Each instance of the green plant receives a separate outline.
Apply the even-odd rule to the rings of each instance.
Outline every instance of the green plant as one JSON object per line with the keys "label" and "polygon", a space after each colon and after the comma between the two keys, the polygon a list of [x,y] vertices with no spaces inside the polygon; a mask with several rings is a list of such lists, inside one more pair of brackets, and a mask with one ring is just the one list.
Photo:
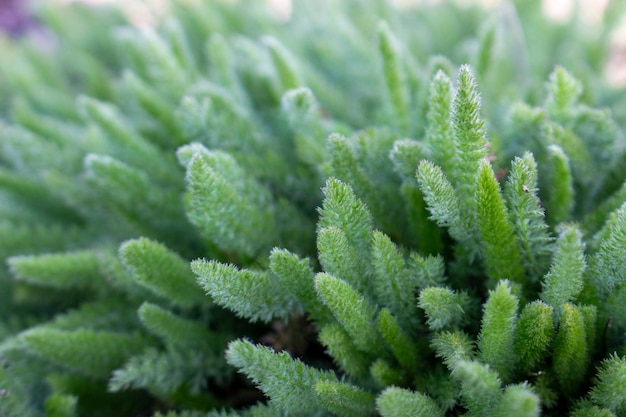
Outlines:
{"label": "green plant", "polygon": [[[602,84],[600,48],[607,36],[587,37],[574,22],[563,26],[545,23],[535,2],[509,2],[502,10],[510,26],[483,19],[486,11],[449,4],[398,12],[389,3],[357,1],[325,3],[321,14],[319,2],[298,2],[290,21],[279,23],[259,1],[170,3],[172,17],[149,29],[120,28],[121,15],[76,5],[62,11],[41,6],[38,13],[56,35],[58,56],[27,42],[2,44],[8,58],[0,61],[0,194],[0,255],[8,264],[1,271],[0,411],[7,416],[153,415],[157,416],[438,415],[622,415],[625,411],[626,206],[623,119],[592,106],[621,99]],[[544,53],[564,41],[580,42],[580,55],[566,59]],[[545,34],[546,49],[526,49],[513,23],[525,29],[529,40],[536,31]],[[510,45],[521,47],[519,55],[505,54]],[[96,35],[116,27],[112,39]],[[555,59],[575,70],[554,67]]]}

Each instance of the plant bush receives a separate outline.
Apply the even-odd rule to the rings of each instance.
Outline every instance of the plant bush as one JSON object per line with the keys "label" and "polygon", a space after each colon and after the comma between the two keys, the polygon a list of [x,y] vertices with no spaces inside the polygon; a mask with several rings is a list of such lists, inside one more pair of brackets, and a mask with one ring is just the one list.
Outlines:
{"label": "plant bush", "polygon": [[180,417],[223,416],[533,416],[538,415],[617,416],[626,414],[626,148],[622,131],[626,94],[606,87],[601,75],[608,35],[625,3],[611,1],[601,33],[591,37],[578,20],[559,25],[542,17],[538,1],[514,1],[493,12],[448,3],[399,11],[384,1],[296,1],[291,19],[280,22],[261,1],[210,1],[169,3],[170,12],[152,28],[131,28],[117,9],[40,6],[35,11],[49,32],[43,42],[2,40],[0,67],[0,255],[7,263],[0,271],[0,410],[3,416],[141,416]]}

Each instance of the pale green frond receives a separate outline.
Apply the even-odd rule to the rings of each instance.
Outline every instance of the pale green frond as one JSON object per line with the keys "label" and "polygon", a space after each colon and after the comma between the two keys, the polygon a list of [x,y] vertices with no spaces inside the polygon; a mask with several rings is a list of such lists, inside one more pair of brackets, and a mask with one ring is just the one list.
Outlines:
{"label": "pale green frond", "polygon": [[[327,139],[326,144],[326,151],[328,158],[329,174],[348,184],[352,190],[360,190],[363,197],[366,197],[374,193],[372,179],[368,177],[363,165],[359,159],[353,142],[348,138],[336,133],[332,133]],[[330,186],[328,181],[326,187]]]}
{"label": "pale green frond", "polygon": [[486,81],[493,64],[497,64],[496,49],[495,43],[498,38],[502,37],[502,33],[498,33],[499,25],[493,19],[491,20],[487,20],[481,27],[481,33],[479,41],[479,44],[475,59],[475,64],[476,72],[480,78]]}
{"label": "pale green frond", "polygon": [[227,39],[221,33],[212,33],[206,42],[205,47],[210,63],[209,73],[213,76],[211,78],[231,91],[235,91],[239,95],[243,95],[241,88],[240,81],[235,70],[235,65],[232,48],[229,44]]}
{"label": "pale green frond", "polygon": [[599,344],[601,345],[602,341],[597,338],[599,328],[598,315],[598,307],[595,305],[581,305],[579,308],[584,320],[587,345],[587,349],[589,357],[593,357]]}
{"label": "pale green frond", "polygon": [[[152,178],[168,185],[180,185],[180,177],[176,175],[175,160],[168,154],[164,153],[134,130],[115,106],[86,96],[80,96],[78,100],[79,111],[87,121],[96,126],[106,138],[101,140],[104,144],[104,152],[132,166],[141,166],[145,168]],[[146,161],[151,161],[147,165]]]}
{"label": "pale green frond", "polygon": [[114,295],[110,298],[100,298],[95,301],[82,303],[79,308],[73,309],[56,315],[52,321],[47,322],[44,326],[50,328],[61,330],[72,331],[82,329],[115,331],[120,332],[136,330],[139,324],[137,313],[137,305]]}

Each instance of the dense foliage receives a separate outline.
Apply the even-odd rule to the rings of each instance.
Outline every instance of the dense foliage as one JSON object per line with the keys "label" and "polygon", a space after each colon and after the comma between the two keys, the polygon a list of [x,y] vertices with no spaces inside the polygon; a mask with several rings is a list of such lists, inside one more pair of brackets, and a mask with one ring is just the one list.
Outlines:
{"label": "dense foliage", "polygon": [[291,18],[281,21],[264,2],[207,0],[169,3],[169,11],[150,28],[131,27],[117,9],[40,5],[35,11],[45,31],[30,39],[0,41],[0,257],[7,262],[0,269],[0,414],[8,417],[141,416],[180,417],[281,416],[534,416],[538,415],[617,416],[626,414],[626,142],[621,131],[626,121],[626,93],[606,87],[602,75],[609,33],[623,11],[624,2],[611,1],[601,28],[591,32],[578,19],[561,25],[545,19],[536,0],[508,1],[492,11],[446,4],[398,10],[385,1],[295,1]]}

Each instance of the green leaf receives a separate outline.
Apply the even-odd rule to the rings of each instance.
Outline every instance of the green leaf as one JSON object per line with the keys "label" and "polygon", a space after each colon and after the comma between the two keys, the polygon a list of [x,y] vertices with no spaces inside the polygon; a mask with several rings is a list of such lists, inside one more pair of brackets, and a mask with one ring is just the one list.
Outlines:
{"label": "green leaf", "polygon": [[280,87],[282,91],[293,89],[303,85],[300,79],[299,72],[296,67],[293,58],[279,40],[273,37],[267,36],[263,38],[263,42],[268,49],[275,69]]}
{"label": "green leaf", "polygon": [[496,38],[502,36],[502,34],[498,33],[498,25],[493,21],[486,21],[481,28],[483,32],[480,37],[480,42],[475,60],[476,60],[476,71],[479,76],[482,79],[486,80],[492,63],[497,63],[497,58],[495,55],[494,46]]}
{"label": "green leaf", "polygon": [[203,292],[190,268],[189,263],[160,243],[144,238],[128,241],[122,244],[119,251],[122,262],[131,272],[135,280],[155,294],[179,306],[190,307],[195,305],[210,304],[210,300]]}
{"label": "green leaf", "polygon": [[395,387],[390,387],[383,391],[376,400],[377,409],[383,417],[443,417],[444,413],[433,399],[423,394]]}
{"label": "green leaf", "polygon": [[323,371],[312,368],[304,364],[298,359],[293,359],[285,352],[275,353],[272,349],[241,340],[231,342],[226,352],[227,362],[238,368],[250,378],[267,395],[271,398],[271,403],[286,412],[294,413],[298,412],[311,414],[322,410],[315,388],[319,381],[338,382],[337,377],[330,371]]}
{"label": "green leaf", "polygon": [[579,402],[575,408],[570,414],[570,417],[618,417],[609,410],[605,408],[601,408],[595,405],[589,400],[584,400]]}
{"label": "green leaf", "polygon": [[140,166],[148,172],[151,177],[168,185],[181,185],[178,177],[174,158],[164,153],[140,135],[126,122],[125,118],[115,106],[86,96],[80,96],[78,100],[79,110],[85,119],[97,127],[106,138],[102,140],[105,144],[107,153],[112,156],[132,166]]}
{"label": "green leaf", "polygon": [[264,272],[240,269],[233,265],[224,264],[213,260],[196,260],[191,263],[191,269],[198,277],[198,282],[205,291],[213,298],[214,302],[235,312],[238,316],[247,318],[252,321],[261,321],[268,322],[275,318],[287,318],[293,310],[297,308],[295,302],[284,289],[278,287],[276,281],[269,272]]}
{"label": "green leaf", "polygon": [[121,366],[131,357],[142,352],[150,344],[144,336],[101,331],[83,330],[69,331],[41,328],[35,328],[22,333],[20,337],[28,351],[51,362],[61,365],[76,373],[100,379],[107,379],[115,369]]}
{"label": "green leaf", "polygon": [[476,179],[476,174],[479,170],[481,163],[487,155],[487,143],[484,123],[480,118],[480,112],[481,102],[475,79],[469,67],[465,65],[459,69],[456,93],[452,103],[452,122],[457,154],[455,169],[449,173],[452,184],[456,187],[460,203],[464,209],[461,213],[464,225],[470,230],[474,229],[477,215],[476,206],[474,199]]}
{"label": "green leaf", "polygon": [[548,267],[549,257],[552,253],[551,238],[548,231],[548,226],[545,221],[544,211],[537,195],[537,166],[532,154],[526,153],[520,158],[516,157],[512,164],[510,173],[505,188],[505,194],[511,219],[515,230],[525,270],[530,274],[530,279],[536,281],[545,273]]}
{"label": "green leaf", "polygon": [[92,185],[101,201],[110,205],[147,236],[162,235],[166,236],[170,233],[189,232],[184,221],[184,211],[178,190],[170,189],[155,185],[146,171],[129,165],[109,156],[103,155],[88,154],[85,158],[86,177],[88,184]]}
{"label": "green leaf", "polygon": [[309,259],[301,259],[296,255],[284,249],[274,248],[270,255],[270,269],[279,281],[278,285],[282,287],[298,301],[302,305],[304,309],[318,324],[328,322],[332,319],[332,314],[317,296],[314,280],[315,274],[310,264]]}
{"label": "green leaf", "polygon": [[401,139],[394,142],[393,147],[389,155],[397,174],[408,180],[413,180],[419,163],[424,159],[428,159],[429,152],[425,147],[423,142],[421,142],[411,139]]}
{"label": "green leaf", "polygon": [[335,363],[344,371],[348,374],[356,378],[365,378],[368,376],[371,359],[370,355],[360,351],[355,347],[349,334],[337,323],[331,323],[323,326],[319,333],[319,340],[326,349],[328,354],[333,358]]}
{"label": "green leaf", "polygon": [[318,229],[317,243],[319,260],[325,271],[342,279],[354,286],[361,291],[365,291],[362,273],[362,264],[356,254],[354,247],[350,245],[346,233],[337,227],[331,226]]}
{"label": "green leaf", "polygon": [[[370,247],[373,227],[371,214],[363,202],[358,199],[350,186],[334,178],[330,178],[323,190],[325,196],[323,207],[319,209],[320,217],[318,225],[318,230],[334,227],[342,232],[345,236],[346,242],[349,246],[342,249],[348,253],[354,253],[353,262],[357,264],[358,269],[348,276],[343,278],[349,280],[352,275],[359,281],[350,283],[359,289],[369,291],[370,287],[368,276],[370,253]],[[350,256],[345,260],[350,262]]]}
{"label": "green leaf", "polygon": [[598,249],[589,259],[589,267],[586,275],[590,283],[596,290],[600,297],[605,298],[616,288],[626,284],[626,275],[622,272],[626,270],[626,202],[616,212],[612,213],[609,219],[603,228],[596,236]]}
{"label": "green leaf", "polygon": [[553,314],[553,308],[541,301],[534,301],[524,307],[518,320],[515,332],[515,357],[518,358],[521,369],[529,372],[534,370],[549,353],[549,348],[554,338],[555,334],[554,326],[552,318]]}
{"label": "green leaf", "polygon": [[488,276],[493,283],[501,279],[509,279],[516,282],[523,282],[522,258],[514,234],[514,227],[509,219],[501,194],[499,185],[489,163],[483,160],[478,176],[478,187],[476,193],[476,197],[478,213],[478,222],[481,232],[483,248],[483,254]]}
{"label": "green leaf", "polygon": [[178,396],[180,398],[181,394],[195,396],[201,395],[205,404],[216,406],[220,403],[209,393],[205,391],[209,383],[224,384],[230,382],[233,370],[226,362],[223,355],[223,345],[217,353],[215,349],[174,349],[163,352],[153,348],[148,349],[140,355],[134,356],[120,368],[115,370],[108,384],[108,391],[119,392],[135,389],[147,389],[151,394],[167,401],[171,401]]}
{"label": "green leaf", "polygon": [[441,358],[450,371],[454,370],[461,361],[471,360],[475,355],[474,351],[475,345],[468,335],[460,331],[448,332],[450,331],[438,332],[431,341],[431,345],[435,351],[437,357]]}
{"label": "green leaf", "polygon": [[77,408],[78,397],[71,395],[67,395],[56,393],[47,397],[44,405],[46,413],[45,417],[78,417]]}
{"label": "green leaf", "polygon": [[[132,72],[127,70],[123,76],[124,84],[143,109],[166,131],[168,142],[174,145],[179,145],[185,143],[186,139],[182,134],[174,116],[174,112],[171,111],[171,105],[163,96],[161,92],[157,90],[147,82]],[[178,74],[183,75],[184,71]]]}
{"label": "green leaf", "polygon": [[588,349],[586,339],[585,325],[583,316],[577,307],[571,304],[564,304],[558,333],[554,343],[553,366],[555,374],[563,392],[569,395],[575,394],[581,383],[584,381],[588,364]]}
{"label": "green leaf", "polygon": [[236,91],[238,96],[244,92],[240,91],[241,86],[234,67],[233,51],[225,37],[219,33],[212,33],[210,36],[206,45],[207,53],[211,63],[210,70],[212,77],[218,84],[226,87],[231,91]]}
{"label": "green leaf", "polygon": [[549,272],[544,278],[542,285],[541,299],[551,306],[557,311],[560,311],[562,305],[570,302],[574,302],[583,289],[583,277],[586,267],[584,252],[585,246],[582,240],[582,234],[576,226],[568,225],[563,228],[558,239],[553,264]]}
{"label": "green leaf", "polygon": [[389,96],[395,122],[402,131],[406,130],[408,126],[408,116],[410,99],[408,95],[409,90],[403,66],[403,58],[400,49],[399,42],[392,33],[389,27],[385,22],[380,22],[378,31],[379,52],[382,58],[383,70],[387,92]]}
{"label": "green leaf", "polygon": [[550,76],[549,90],[549,94],[546,105],[552,116],[561,122],[570,118],[573,111],[573,107],[577,102],[582,93],[582,84],[576,79],[564,68],[559,66],[554,70]]}
{"label": "green leaf", "polygon": [[511,293],[509,281],[500,281],[494,290],[489,291],[489,297],[485,304],[480,334],[478,339],[479,357],[496,371],[504,381],[509,380],[516,365],[514,351],[515,332],[517,321],[517,312],[519,301],[517,297]]}
{"label": "green leaf", "polygon": [[351,337],[356,347],[362,351],[374,354],[380,354],[383,350],[375,324],[375,307],[371,305],[369,301],[361,295],[348,283],[331,275],[324,273],[318,273],[315,279],[315,287],[321,299],[331,311],[337,320]]}
{"label": "green leaf", "polygon": [[470,238],[470,234],[465,228],[462,222],[460,204],[456,192],[440,168],[431,162],[425,160],[420,163],[416,174],[418,183],[431,214],[430,219],[436,222],[439,226],[448,228],[450,235],[460,242],[464,241]]}
{"label": "green leaf", "polygon": [[501,383],[497,373],[487,365],[474,361],[461,360],[452,371],[451,376],[461,383],[461,397],[471,416],[482,416],[491,415],[491,411],[502,399]]}
{"label": "green leaf", "polygon": [[389,361],[379,358],[372,363],[369,370],[370,377],[376,385],[380,388],[391,386],[402,386],[407,384],[407,377],[406,372],[402,371],[396,366],[392,365]]}
{"label": "green leaf", "polygon": [[100,266],[97,254],[93,251],[78,251],[74,252],[31,256],[16,256],[9,258],[7,262],[11,272],[17,280],[52,288],[67,289],[79,289],[99,287],[104,284],[100,270]]}
{"label": "green leaf", "polygon": [[431,330],[436,331],[451,327],[453,328],[460,325],[466,313],[464,310],[469,300],[467,294],[463,293],[456,293],[448,288],[430,287],[424,289],[420,292],[418,306],[423,309],[427,317],[427,323]]}
{"label": "green leaf", "polygon": [[612,354],[600,364],[597,375],[594,380],[594,386],[591,391],[590,398],[598,405],[612,411],[617,415],[623,415],[626,411],[626,358]]}
{"label": "green leaf", "polygon": [[[278,240],[278,228],[275,221],[271,194],[267,189],[245,173],[231,155],[218,151],[209,151],[205,149],[192,155],[188,164],[186,177],[188,193],[186,201],[187,213],[190,220],[199,230],[203,236],[225,250],[244,254],[251,257],[269,250]],[[178,151],[180,155],[186,155],[189,148],[185,147]]]}
{"label": "green leaf", "polygon": [[541,405],[539,397],[535,394],[530,386],[525,383],[521,384],[511,385],[506,388],[499,404],[495,406],[490,415],[496,417],[539,417],[541,414]]}
{"label": "green leaf", "polygon": [[183,318],[176,315],[169,311],[151,303],[145,302],[141,306],[138,311],[139,318],[148,331],[161,339],[166,345],[187,347],[201,349],[205,349],[211,345],[212,336],[206,327],[200,322]]}
{"label": "green leaf", "polygon": [[343,382],[324,380],[320,380],[315,385],[315,392],[319,401],[325,409],[336,415],[349,417],[370,416],[375,415],[375,396],[356,386]]}
{"label": "green leaf", "polygon": [[410,322],[414,315],[413,307],[416,293],[419,287],[426,284],[426,274],[420,267],[426,262],[423,258],[414,256],[415,261],[408,265],[398,248],[388,236],[376,230],[373,237],[372,255],[375,274],[374,291],[379,304],[387,306],[396,317],[403,322]]}
{"label": "green leaf", "polygon": [[433,162],[442,168],[443,172],[453,172],[455,161],[455,152],[456,146],[453,132],[451,116],[452,94],[452,85],[451,81],[443,71],[439,70],[433,78],[430,85],[428,106],[429,105],[427,118],[428,124],[425,141],[431,152]]}
{"label": "green leaf", "polygon": [[418,346],[400,326],[397,320],[388,309],[382,309],[377,316],[377,324],[378,330],[400,364],[405,369],[410,370],[416,367],[418,356]]}
{"label": "green leaf", "polygon": [[574,206],[574,190],[572,173],[570,167],[570,160],[561,147],[557,145],[551,145],[547,147],[548,160],[550,164],[549,180],[550,190],[545,201],[546,211],[548,220],[553,226],[569,219]]}

